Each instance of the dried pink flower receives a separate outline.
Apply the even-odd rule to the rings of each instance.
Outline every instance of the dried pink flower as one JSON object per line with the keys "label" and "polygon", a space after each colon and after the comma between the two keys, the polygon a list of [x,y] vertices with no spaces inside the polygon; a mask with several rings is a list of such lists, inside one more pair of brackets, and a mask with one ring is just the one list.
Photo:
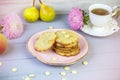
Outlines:
{"label": "dried pink flower", "polygon": [[2,23],[1,24],[3,27],[2,31],[5,36],[9,39],[13,39],[17,38],[21,36],[23,31],[23,26],[21,18],[15,13],[12,13],[7,15],[2,19]]}
{"label": "dried pink flower", "polygon": [[84,23],[83,24],[83,19],[82,10],[76,7],[72,8],[72,9],[69,14],[68,17],[68,22],[73,30],[76,30],[81,29]]}

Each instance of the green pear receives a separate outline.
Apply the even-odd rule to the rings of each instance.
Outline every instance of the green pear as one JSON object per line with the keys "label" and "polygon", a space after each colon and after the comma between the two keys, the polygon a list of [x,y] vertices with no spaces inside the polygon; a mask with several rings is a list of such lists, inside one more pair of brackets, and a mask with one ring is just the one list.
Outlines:
{"label": "green pear", "polygon": [[47,5],[43,4],[40,0],[40,18],[41,20],[46,22],[53,21],[54,20],[56,15],[55,10],[51,7]]}
{"label": "green pear", "polygon": [[35,2],[35,0],[33,0],[33,6],[31,7],[25,8],[23,14],[24,17],[27,22],[34,22],[38,20],[39,18],[39,13],[38,9],[34,6]]}

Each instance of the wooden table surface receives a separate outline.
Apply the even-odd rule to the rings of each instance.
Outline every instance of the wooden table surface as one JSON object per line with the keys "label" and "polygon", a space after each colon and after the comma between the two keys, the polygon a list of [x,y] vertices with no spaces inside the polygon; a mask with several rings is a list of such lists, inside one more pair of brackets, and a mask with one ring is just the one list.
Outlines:
{"label": "wooden table surface", "polygon": [[[0,80],[120,80],[120,31],[117,32],[112,35],[105,37],[100,38],[98,37],[94,37],[86,34],[81,31],[77,31],[78,33],[82,35],[87,39],[89,46],[89,48],[88,55],[79,61],[75,64],[69,66],[70,70],[64,70],[64,67],[60,67],[50,66],[43,63],[39,61],[34,57],[30,54],[26,47],[27,42],[32,35],[37,32],[44,31],[42,30],[46,30],[50,27],[48,26],[54,26],[55,29],[61,28],[64,29],[70,29],[69,25],[67,21],[67,15],[57,15],[56,19],[54,21],[45,23],[47,22],[38,21],[34,23],[26,23],[23,19],[24,27],[24,32],[22,36],[20,38],[8,41],[9,43],[8,48],[4,55],[1,55],[0,57],[0,61],[2,64],[0,67]],[[82,63],[83,61],[87,61],[88,63],[88,65],[83,65]],[[50,72],[50,76],[45,74],[47,71]],[[29,78],[29,77],[31,73],[34,78]],[[120,23],[120,17],[118,22]],[[62,71],[63,75],[60,74]],[[63,74],[67,73],[66,74],[66,75]],[[34,73],[34,77],[33,75]]]}

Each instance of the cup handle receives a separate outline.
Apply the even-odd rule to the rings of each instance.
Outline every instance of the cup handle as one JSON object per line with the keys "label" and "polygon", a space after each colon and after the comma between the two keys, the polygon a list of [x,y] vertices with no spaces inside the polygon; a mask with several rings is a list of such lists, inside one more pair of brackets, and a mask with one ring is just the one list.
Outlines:
{"label": "cup handle", "polygon": [[113,7],[112,15],[113,17],[116,16],[116,17],[120,16],[120,5],[116,6]]}

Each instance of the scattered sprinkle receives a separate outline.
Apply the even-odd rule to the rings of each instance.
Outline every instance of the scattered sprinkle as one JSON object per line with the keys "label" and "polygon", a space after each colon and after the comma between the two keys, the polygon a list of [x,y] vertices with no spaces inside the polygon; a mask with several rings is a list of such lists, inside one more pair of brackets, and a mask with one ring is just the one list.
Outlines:
{"label": "scattered sprinkle", "polygon": [[52,60],[56,61],[57,59],[57,57],[52,57]]}
{"label": "scattered sprinkle", "polygon": [[48,75],[52,74],[48,71],[46,71],[45,74],[46,76],[50,76]]}
{"label": "scattered sprinkle", "polygon": [[65,66],[64,69],[65,70],[70,70],[70,67],[69,66]]}
{"label": "scattered sprinkle", "polygon": [[30,79],[31,78],[34,78],[35,76],[35,74],[29,74]]}
{"label": "scattered sprinkle", "polygon": [[64,78],[60,79],[63,80],[67,80]]}
{"label": "scattered sprinkle", "polygon": [[84,65],[88,65],[88,62],[87,61],[83,61],[82,64]]}
{"label": "scattered sprinkle", "polygon": [[71,37],[69,35],[65,35],[66,39],[67,38]]}
{"label": "scattered sprinkle", "polygon": [[0,66],[4,65],[2,64],[4,63],[0,62]]}
{"label": "scattered sprinkle", "polygon": [[12,72],[17,72],[17,68],[12,68]]}
{"label": "scattered sprinkle", "polygon": [[55,27],[51,26],[50,25],[49,29],[53,29]]}
{"label": "scattered sprinkle", "polygon": [[23,80],[31,80],[29,79],[31,78],[27,77]]}
{"label": "scattered sprinkle", "polygon": [[60,73],[63,77],[64,76],[66,75],[66,71],[65,73],[64,71]]}
{"label": "scattered sprinkle", "polygon": [[77,74],[77,71],[76,70],[72,70],[72,74]]}

